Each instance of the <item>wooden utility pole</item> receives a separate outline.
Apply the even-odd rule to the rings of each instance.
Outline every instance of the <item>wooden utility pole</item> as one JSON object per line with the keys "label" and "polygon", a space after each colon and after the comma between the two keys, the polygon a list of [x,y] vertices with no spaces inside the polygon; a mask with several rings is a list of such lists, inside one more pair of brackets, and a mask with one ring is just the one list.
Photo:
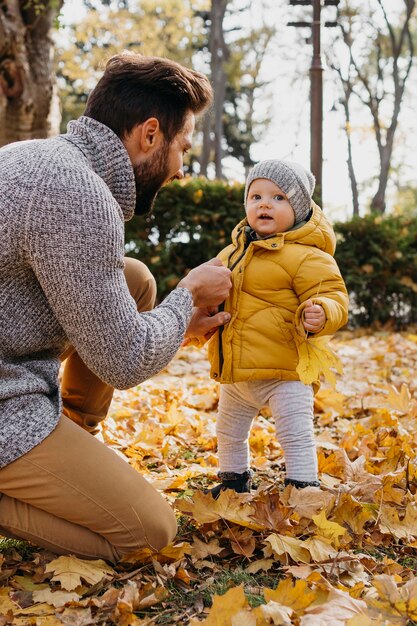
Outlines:
{"label": "wooden utility pole", "polygon": [[[326,6],[330,5],[338,7],[340,0],[290,0],[290,5],[312,5],[313,11],[313,17],[312,22],[301,21],[295,22],[288,22],[288,26],[303,27],[311,27],[311,41],[313,48],[312,62],[310,68],[310,83],[311,87],[310,98],[310,164],[311,170],[316,179],[316,184],[315,197],[319,204],[322,205],[322,175],[323,153],[323,69],[321,57],[321,13],[322,3]],[[324,26],[329,27],[333,27],[337,26],[337,22],[329,22],[325,21]]]}
{"label": "wooden utility pole", "polygon": [[310,163],[311,169],[316,179],[316,195],[321,205],[322,197],[322,172],[323,150],[322,132],[323,122],[323,69],[321,57],[321,0],[313,0],[313,13],[312,32],[313,54],[312,63],[310,69],[311,93],[310,97],[311,101],[310,112]]}

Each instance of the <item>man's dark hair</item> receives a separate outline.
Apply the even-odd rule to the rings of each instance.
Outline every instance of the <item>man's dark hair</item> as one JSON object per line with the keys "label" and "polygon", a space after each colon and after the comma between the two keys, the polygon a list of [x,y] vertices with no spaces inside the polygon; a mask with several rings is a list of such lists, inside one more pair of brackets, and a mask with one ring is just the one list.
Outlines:
{"label": "man's dark hair", "polygon": [[206,76],[168,59],[157,57],[147,57],[135,53],[125,52],[109,59],[103,75],[89,96],[84,114],[106,125],[122,138],[129,134],[135,126],[142,123],[151,117],[157,117],[166,140],[170,143],[184,125],[185,117],[188,112],[200,113],[211,104],[213,95],[210,83]]}

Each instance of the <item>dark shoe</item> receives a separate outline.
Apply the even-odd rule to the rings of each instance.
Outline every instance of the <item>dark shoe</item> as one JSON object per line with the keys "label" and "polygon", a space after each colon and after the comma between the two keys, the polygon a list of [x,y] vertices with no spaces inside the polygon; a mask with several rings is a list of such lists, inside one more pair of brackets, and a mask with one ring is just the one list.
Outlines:
{"label": "dark shoe", "polygon": [[311,486],[316,487],[320,487],[320,482],[318,481],[299,481],[295,479],[287,478],[283,481],[285,486],[289,485],[293,485],[294,486],[298,489],[302,489]]}
{"label": "dark shoe", "polygon": [[252,472],[248,470],[240,474],[233,472],[219,472],[218,476],[222,483],[218,485],[210,490],[210,492],[215,500],[218,498],[221,492],[227,489],[231,489],[238,493],[245,493],[250,492],[252,481]]}

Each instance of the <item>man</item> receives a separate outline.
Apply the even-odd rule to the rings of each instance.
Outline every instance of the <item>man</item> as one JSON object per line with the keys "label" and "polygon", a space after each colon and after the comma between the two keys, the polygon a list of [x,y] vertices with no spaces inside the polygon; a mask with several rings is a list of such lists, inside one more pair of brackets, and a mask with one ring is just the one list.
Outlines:
{"label": "man", "polygon": [[[84,117],[69,124],[67,133],[56,138],[15,143],[0,150],[0,534],[24,538],[59,553],[73,553],[83,557],[117,560],[125,553],[146,546],[159,550],[174,538],[176,530],[175,516],[166,502],[135,470],[88,433],[105,416],[115,388],[130,388],[160,371],[174,357],[186,334],[204,334],[229,319],[224,312],[211,317],[208,312],[226,298],[231,285],[229,271],[215,259],[194,269],[179,282],[178,286],[154,311],[155,284],[147,268],[139,262],[123,260],[124,222],[137,213],[149,212],[160,186],[183,175],[183,155],[191,146],[195,117],[211,103],[212,93],[207,77],[165,59],[123,53],[112,58],[88,101]],[[66,357],[61,398],[58,382],[59,358]]]}

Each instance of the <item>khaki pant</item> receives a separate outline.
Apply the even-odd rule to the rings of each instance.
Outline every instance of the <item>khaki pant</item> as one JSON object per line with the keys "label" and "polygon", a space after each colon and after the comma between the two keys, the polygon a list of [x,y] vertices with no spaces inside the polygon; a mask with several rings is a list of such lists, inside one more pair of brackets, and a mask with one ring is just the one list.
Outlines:
{"label": "khaki pant", "polygon": [[[74,350],[70,350],[63,356],[65,363],[62,384],[64,414],[55,430],[39,445],[0,471],[0,533],[10,537],[23,538],[59,554],[69,553],[86,558],[103,558],[113,562],[118,560],[122,555],[145,546],[158,550],[172,541],[176,533],[175,516],[168,504],[143,477],[113,451],[89,434],[106,415],[113,396],[113,388],[103,382],[88,369]],[[140,311],[150,310],[154,304],[156,292],[155,281],[146,266],[134,259],[126,259],[125,278]]]}

